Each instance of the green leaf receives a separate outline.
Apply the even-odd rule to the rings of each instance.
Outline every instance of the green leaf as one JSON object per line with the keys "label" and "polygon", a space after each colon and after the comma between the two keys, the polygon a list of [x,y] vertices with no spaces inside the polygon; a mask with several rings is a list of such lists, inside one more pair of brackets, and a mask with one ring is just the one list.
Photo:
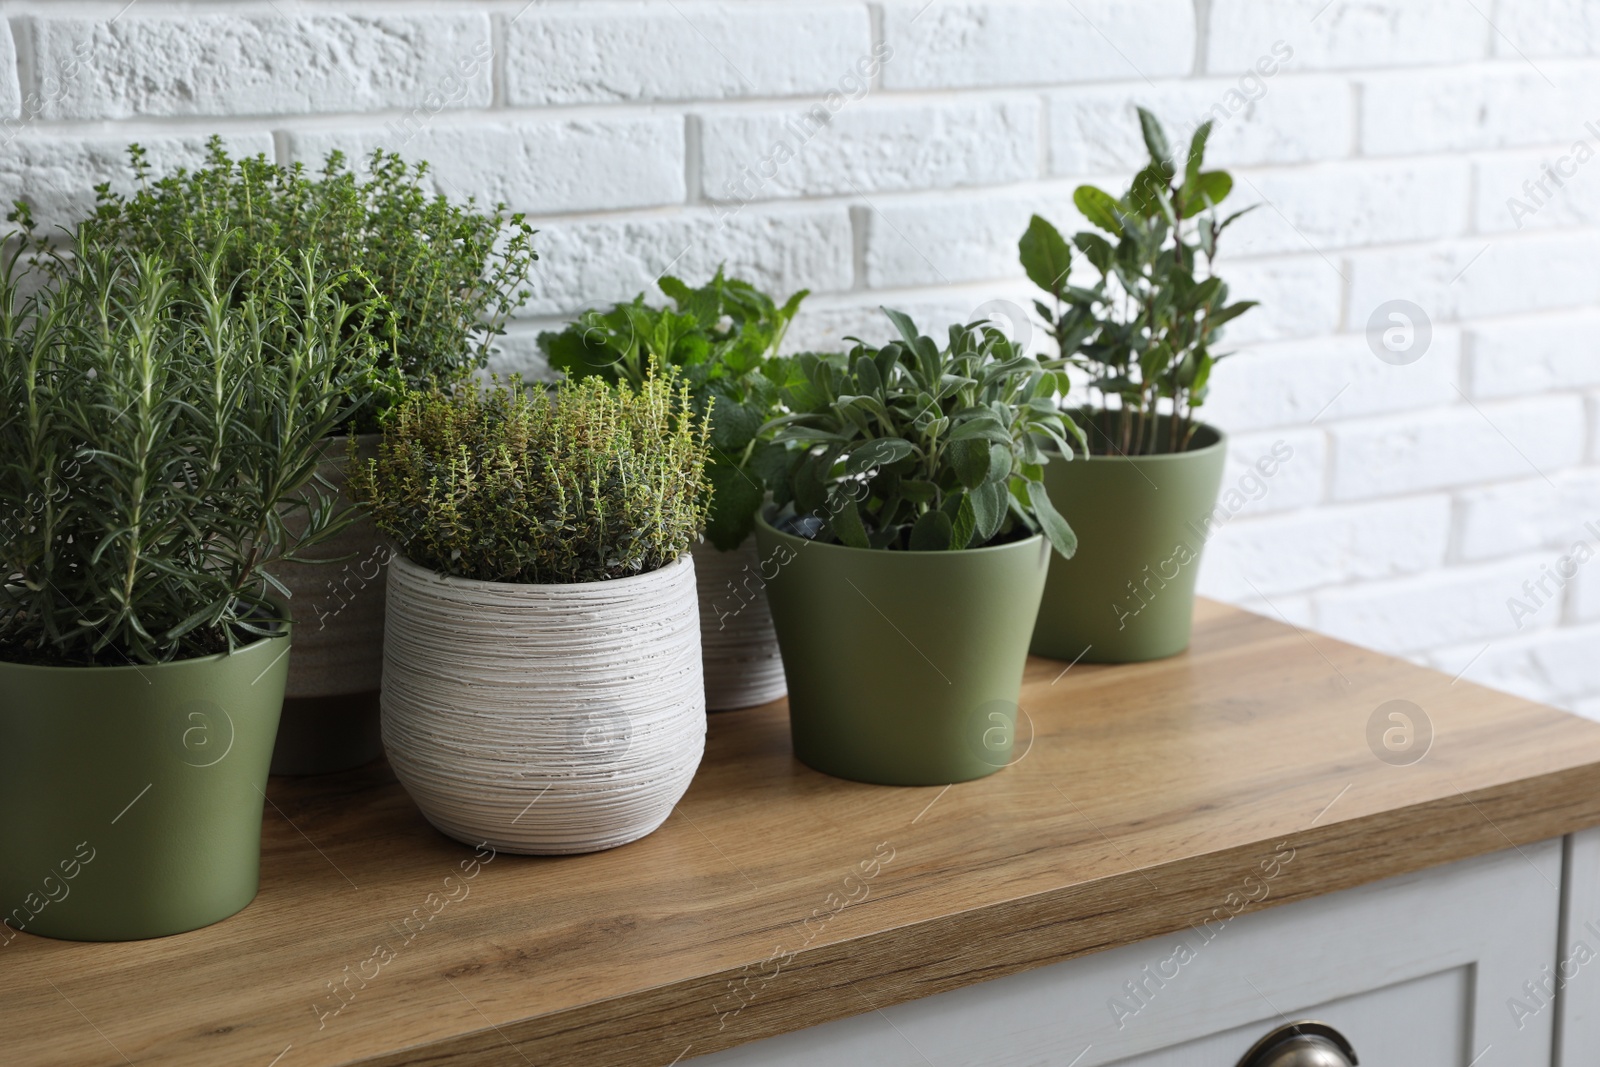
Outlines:
{"label": "green leaf", "polygon": [[762,427],[766,412],[755,406],[733,402],[722,396],[712,407],[710,440],[713,447],[730,457],[740,453],[755,438]]}
{"label": "green leaf", "polygon": [[912,527],[909,540],[909,549],[913,551],[945,551],[952,547],[953,524],[949,516],[940,511],[929,511],[920,516]]}
{"label": "green leaf", "polygon": [[1144,141],[1153,161],[1166,162],[1170,160],[1171,151],[1162,128],[1154,115],[1143,107],[1138,107],[1137,112]]}
{"label": "green leaf", "polygon": [[870,547],[866,531],[862,522],[856,501],[847,498],[844,504],[835,511],[829,523],[830,527],[840,543],[850,547],[866,549]]}
{"label": "green leaf", "polygon": [[1200,173],[1193,182],[1186,182],[1180,192],[1180,203],[1182,207],[1182,218],[1192,217],[1212,206],[1221,203],[1231,192],[1233,182],[1230,174],[1222,171]]}
{"label": "green leaf", "polygon": [[845,475],[854,475],[863,473],[873,468],[888,466],[912,454],[914,448],[909,441],[898,438],[881,438],[872,440],[853,450],[845,468]]}
{"label": "green leaf", "polygon": [[1194,185],[1200,173],[1206,144],[1213,127],[1213,120],[1208,119],[1197,127],[1192,137],[1185,163],[1185,185]]}
{"label": "green leaf", "polygon": [[739,547],[754,529],[755,516],[765,499],[765,491],[751,475],[726,461],[716,460],[706,465],[706,474],[713,490],[705,530],[706,538],[719,550],[730,551]]}
{"label": "green leaf", "polygon": [[1120,209],[1117,201],[1107,193],[1093,186],[1082,185],[1075,190],[1073,198],[1075,205],[1090,223],[1107,232],[1120,237],[1123,233],[1123,227],[1119,219]]}
{"label": "green leaf", "polygon": [[1005,481],[990,481],[968,494],[974,513],[975,529],[973,543],[980,546],[986,543],[996,535],[1007,514],[1009,491]]}
{"label": "green leaf", "polygon": [[1077,547],[1077,536],[1049,499],[1048,493],[1042,482],[1034,481],[1028,485],[1028,495],[1031,508],[1045,535],[1057,553],[1065,559],[1072,559]]}
{"label": "green leaf", "polygon": [[1028,277],[1038,286],[1059,299],[1064,291],[1070,268],[1071,248],[1054,226],[1035,213],[1019,243],[1020,260]]}
{"label": "green leaf", "polygon": [[951,441],[948,447],[948,457],[959,481],[968,489],[973,489],[984,482],[989,473],[991,464],[990,445],[986,441],[974,438]]}
{"label": "green leaf", "polygon": [[956,550],[963,549],[969,546],[976,532],[976,513],[970,494],[961,493],[955,510],[952,526],[950,548]]}
{"label": "green leaf", "polygon": [[920,336],[914,323],[908,316],[901,312],[887,307],[879,307],[895,327],[908,347],[915,353],[918,348],[918,340]]}

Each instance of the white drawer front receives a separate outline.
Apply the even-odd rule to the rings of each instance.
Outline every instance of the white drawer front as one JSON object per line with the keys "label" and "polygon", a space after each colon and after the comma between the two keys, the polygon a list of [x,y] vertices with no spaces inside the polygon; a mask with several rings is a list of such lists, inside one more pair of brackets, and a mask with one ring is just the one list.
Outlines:
{"label": "white drawer front", "polygon": [[1346,1025],[1364,1065],[1422,1067],[1540,1067],[1550,1063],[1554,1007],[1529,1001],[1523,983],[1542,979],[1557,941],[1562,849],[1558,839],[1260,912],[1246,911],[1206,937],[1195,929],[876,1011],[863,997],[862,1015],[697,1059],[705,1067],[810,1067],[818,1063],[866,1063],[885,1067],[1232,1067],[1254,1041],[1283,1020],[1329,1015],[1334,1025]]}

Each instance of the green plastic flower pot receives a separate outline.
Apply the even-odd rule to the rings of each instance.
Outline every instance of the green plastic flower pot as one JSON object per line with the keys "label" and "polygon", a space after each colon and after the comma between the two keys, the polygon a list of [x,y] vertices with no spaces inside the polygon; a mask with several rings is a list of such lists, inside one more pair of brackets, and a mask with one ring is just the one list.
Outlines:
{"label": "green plastic flower pot", "polygon": [[1053,558],[1032,641],[1032,653],[1057,660],[1114,663],[1146,661],[1178,654],[1189,645],[1200,554],[1210,531],[1226,459],[1226,439],[1216,428],[1201,424],[1190,451],[1139,456],[1094,456],[1047,463],[1043,472],[1050,499],[1078,533],[1078,549],[1072,560]]}
{"label": "green plastic flower pot", "polygon": [[813,768],[842,778],[887,785],[940,785],[982,777],[1008,765],[1028,642],[1045,581],[1049,544],[1041,537],[979,549],[938,552],[869,550],[817,543],[779,531],[762,518],[756,526],[764,576],[788,685],[791,732],[796,757]]}
{"label": "green plastic flower pot", "polygon": [[169,935],[209,925],[244,909],[257,892],[264,791],[288,668],[288,636],[261,639],[235,652],[153,666],[61,667],[0,663],[0,921],[0,943],[15,936],[15,930],[73,940],[115,941]]}

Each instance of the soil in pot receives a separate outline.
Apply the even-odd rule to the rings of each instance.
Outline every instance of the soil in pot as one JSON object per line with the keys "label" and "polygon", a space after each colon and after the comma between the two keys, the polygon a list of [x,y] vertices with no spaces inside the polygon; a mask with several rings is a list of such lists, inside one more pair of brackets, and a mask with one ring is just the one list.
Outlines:
{"label": "soil in pot", "polygon": [[[257,892],[264,791],[288,666],[288,636],[258,640],[236,652],[152,666],[59,667],[0,663],[0,810],[7,824],[0,838],[0,916],[9,928],[65,939],[107,941],[164,936],[209,925],[242,910]],[[0,942],[11,933],[0,926]]]}
{"label": "soil in pot", "polygon": [[694,558],[700,605],[702,658],[708,711],[728,710],[764,704],[784,697],[786,689],[782,663],[765,590],[761,559],[753,533],[738,549],[724,553],[707,542],[694,547]]}
{"label": "soil in pot", "polygon": [[643,837],[663,823],[688,786],[703,754],[706,724],[694,563],[687,553],[667,567],[630,578],[541,586],[444,577],[397,555],[390,563],[382,711],[384,746],[397,777],[427,819],[443,833],[465,843],[525,854],[565,854],[609,849]]}
{"label": "soil in pot", "polygon": [[1021,684],[1036,610],[1043,591],[1049,546],[1041,536],[972,550],[933,552],[870,550],[816,543],[775,529],[764,519],[758,520],[757,535],[763,558],[774,561],[767,589],[788,680],[791,732],[796,756],[811,767],[839,777],[888,785],[933,785],[968,780],[994,773],[1009,763]]}
{"label": "soil in pot", "polygon": [[1188,647],[1201,551],[1216,521],[1213,517],[1226,459],[1227,441],[1218,430],[1200,424],[1189,451],[1136,456],[1094,456],[1052,461],[1044,466],[1044,481],[1052,500],[1078,535],[1078,550],[1072,559],[1053,558],[1032,641],[1032,653],[1059,660],[1110,663],[1146,661],[1177,654]]}

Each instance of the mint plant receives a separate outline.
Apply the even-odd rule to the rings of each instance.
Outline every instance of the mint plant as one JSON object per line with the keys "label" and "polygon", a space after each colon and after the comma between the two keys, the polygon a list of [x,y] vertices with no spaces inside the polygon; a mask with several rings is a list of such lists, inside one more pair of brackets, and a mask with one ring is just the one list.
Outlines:
{"label": "mint plant", "polygon": [[884,310],[901,337],[877,349],[858,340],[848,354],[795,356],[781,394],[790,412],[771,421],[777,442],[797,445],[775,497],[779,527],[814,540],[859,548],[930,551],[976,548],[1043,533],[1058,553],[1070,559],[1076,548],[1076,536],[1050,500],[1041,479],[1044,463],[1072,457],[1069,439],[1081,442],[1083,432],[1060,413],[1053,400],[1065,378],[1019,352],[1001,330],[983,323],[953,326],[943,350],[900,311]]}
{"label": "mint plant", "polygon": [[760,430],[777,413],[778,389],[786,371],[776,352],[807,291],[796,292],[782,306],[747,282],[727,277],[720,268],[708,284],[693,289],[676,277],[663,276],[657,284],[675,305],[671,308],[646,305],[643,295],[605,311],[587,310],[562,331],[542,333],[538,341],[551,367],[572,379],[594,377],[639,388],[655,367],[674,367],[688,384],[690,408],[701,418],[709,417],[711,456],[706,472],[712,492],[704,535],[718,550],[735,550],[752,532],[757,511],[785,469],[787,449]]}
{"label": "mint plant", "polygon": [[[1140,455],[1187,450],[1195,434],[1194,410],[1204,404],[1223,326],[1256,305],[1256,301],[1229,301],[1229,288],[1213,271],[1220,235],[1250,207],[1219,220],[1215,208],[1230,194],[1234,182],[1226,171],[1204,171],[1204,150],[1213,124],[1208,120],[1196,129],[1181,167],[1176,163],[1157,119],[1143,108],[1137,109],[1149,160],[1120,199],[1088,184],[1077,188],[1073,202],[1097,230],[1077,233],[1069,243],[1053,225],[1035,214],[1019,243],[1020,259],[1029,278],[1052,298],[1035,304],[1056,342],[1061,363],[1086,371],[1099,402],[1078,414],[1090,429],[1090,451],[1104,455]],[[1074,259],[1086,262],[1096,276],[1091,284],[1073,284]]]}

